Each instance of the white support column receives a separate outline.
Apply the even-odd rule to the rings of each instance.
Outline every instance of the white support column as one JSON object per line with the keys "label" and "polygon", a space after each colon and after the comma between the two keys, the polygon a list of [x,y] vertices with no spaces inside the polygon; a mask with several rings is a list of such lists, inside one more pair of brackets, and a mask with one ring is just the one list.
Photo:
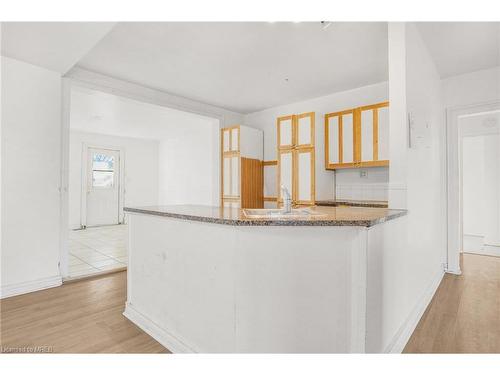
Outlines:
{"label": "white support column", "polygon": [[394,208],[403,209],[407,208],[407,171],[408,163],[407,159],[408,141],[408,126],[406,96],[406,27],[405,23],[396,22],[398,23],[389,23],[388,31],[389,69],[389,89],[390,111],[390,130],[389,143],[390,147],[389,190],[389,207]]}

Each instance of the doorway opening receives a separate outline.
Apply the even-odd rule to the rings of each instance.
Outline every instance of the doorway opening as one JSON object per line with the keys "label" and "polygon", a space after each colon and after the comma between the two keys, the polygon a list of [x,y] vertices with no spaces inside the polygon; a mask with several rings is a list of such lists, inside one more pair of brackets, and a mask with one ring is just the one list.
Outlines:
{"label": "doorway opening", "polygon": [[462,252],[484,255],[500,256],[500,130],[500,110],[489,112],[472,114],[459,117],[459,127],[461,146],[462,224]]}
{"label": "doorway opening", "polygon": [[448,273],[462,274],[462,262],[466,259],[471,259],[476,255],[495,256],[500,256],[500,101],[452,108],[447,110],[448,216]]}
{"label": "doorway opening", "polygon": [[138,207],[177,204],[193,204],[216,205],[219,200],[219,119],[182,111],[108,92],[69,80],[70,84],[66,94],[71,98],[67,110],[67,137],[63,136],[67,141],[67,201],[63,200],[62,222],[67,224],[61,247],[61,273],[65,281],[106,273],[126,270],[129,261],[127,216],[124,207]]}

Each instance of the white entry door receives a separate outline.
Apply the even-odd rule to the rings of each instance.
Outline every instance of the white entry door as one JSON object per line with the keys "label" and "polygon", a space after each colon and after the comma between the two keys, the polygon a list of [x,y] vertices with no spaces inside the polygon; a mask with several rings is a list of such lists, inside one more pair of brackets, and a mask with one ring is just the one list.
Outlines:
{"label": "white entry door", "polygon": [[89,147],[87,153],[88,157],[87,172],[87,195],[86,226],[93,226],[119,224],[119,203],[120,161],[120,152],[116,150],[93,148]]}

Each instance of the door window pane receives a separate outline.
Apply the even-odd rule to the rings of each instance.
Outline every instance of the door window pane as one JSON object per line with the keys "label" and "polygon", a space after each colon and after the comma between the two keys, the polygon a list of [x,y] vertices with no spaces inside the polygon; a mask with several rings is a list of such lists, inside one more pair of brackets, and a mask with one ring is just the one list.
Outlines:
{"label": "door window pane", "polygon": [[96,153],[92,155],[92,186],[99,188],[113,188],[114,184],[114,169],[115,157],[111,155]]}
{"label": "door window pane", "polygon": [[97,153],[93,155],[93,170],[101,170],[113,171],[114,169],[114,156],[113,156]]}
{"label": "door window pane", "polygon": [[94,170],[93,173],[93,187],[104,188],[112,188],[114,184],[114,171],[106,171]]}

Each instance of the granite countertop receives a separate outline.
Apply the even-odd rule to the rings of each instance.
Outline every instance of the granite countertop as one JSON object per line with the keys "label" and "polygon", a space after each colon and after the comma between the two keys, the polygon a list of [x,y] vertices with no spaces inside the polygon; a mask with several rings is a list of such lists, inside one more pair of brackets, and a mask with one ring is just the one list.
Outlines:
{"label": "granite countertop", "polygon": [[386,208],[389,206],[387,201],[363,200],[354,200],[336,199],[333,200],[328,200],[316,201],[316,206],[342,206],[365,207]]}
{"label": "granite countertop", "polygon": [[245,216],[243,210],[234,208],[193,205],[174,205],[170,206],[126,207],[123,210],[129,213],[135,213],[174,218],[186,220],[229,225],[242,226],[355,226],[370,227],[380,223],[406,215],[407,211],[382,208],[344,206],[338,207],[315,206],[309,208],[315,214],[308,217],[290,218],[277,217],[269,218],[249,218]]}

